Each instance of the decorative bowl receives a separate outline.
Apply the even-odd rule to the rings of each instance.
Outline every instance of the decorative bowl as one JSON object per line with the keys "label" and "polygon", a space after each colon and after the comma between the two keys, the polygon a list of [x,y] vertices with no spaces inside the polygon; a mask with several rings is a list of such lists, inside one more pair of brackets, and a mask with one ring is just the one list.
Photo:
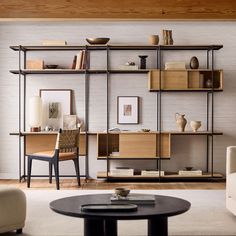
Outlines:
{"label": "decorative bowl", "polygon": [[59,66],[54,64],[50,64],[45,66],[47,67],[45,68],[50,69],[55,69]]}
{"label": "decorative bowl", "polygon": [[144,129],[146,128],[140,130],[143,132],[150,132],[150,129]]}
{"label": "decorative bowl", "polygon": [[186,170],[189,171],[193,170],[193,167],[185,167]]}
{"label": "decorative bowl", "polygon": [[191,121],[190,123],[191,129],[192,127],[193,132],[197,132],[197,131],[201,126],[201,121]]}
{"label": "decorative bowl", "polygon": [[126,197],[127,197],[130,192],[130,189],[122,187],[118,187],[116,188],[115,189],[115,193],[117,196]]}
{"label": "decorative bowl", "polygon": [[86,40],[88,43],[93,45],[98,44],[104,44],[109,43],[107,42],[111,39],[109,38],[102,37],[100,38],[86,38]]}

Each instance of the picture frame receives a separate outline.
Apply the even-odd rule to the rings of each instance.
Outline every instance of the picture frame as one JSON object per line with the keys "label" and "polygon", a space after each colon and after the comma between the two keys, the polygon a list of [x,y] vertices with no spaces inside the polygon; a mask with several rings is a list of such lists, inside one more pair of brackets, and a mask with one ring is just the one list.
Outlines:
{"label": "picture frame", "polygon": [[137,96],[118,96],[117,99],[117,123],[120,124],[138,124],[139,122],[139,97]]}
{"label": "picture frame", "polygon": [[44,130],[46,126],[49,126],[53,128],[53,130],[58,130],[63,127],[63,116],[66,115],[71,115],[72,109],[72,90],[70,89],[39,89],[39,94],[42,100],[42,111],[43,115],[42,120],[42,127]]}
{"label": "picture frame", "polygon": [[63,129],[66,130],[76,129],[76,128],[77,122],[76,124],[77,119],[76,115],[63,115]]}

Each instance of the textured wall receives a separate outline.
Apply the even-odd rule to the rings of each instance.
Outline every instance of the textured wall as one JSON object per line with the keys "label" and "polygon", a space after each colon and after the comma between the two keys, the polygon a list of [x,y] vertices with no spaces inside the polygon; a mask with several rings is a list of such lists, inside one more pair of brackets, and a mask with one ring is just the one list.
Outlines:
{"label": "textured wall", "polygon": [[[85,37],[107,36],[111,38],[110,44],[120,43],[127,44],[146,44],[149,34],[159,34],[163,28],[173,29],[174,44],[223,44],[225,48],[215,53],[215,64],[218,69],[224,69],[224,92],[215,94],[215,129],[225,132],[223,136],[215,137],[215,171],[225,172],[225,147],[236,143],[236,125],[235,120],[236,112],[235,105],[236,99],[235,95],[236,83],[235,79],[236,73],[235,45],[236,37],[235,23],[231,22],[126,22],[107,23],[103,22],[52,23],[21,23],[1,23],[0,28],[0,105],[1,109],[0,136],[0,178],[18,178],[18,138],[14,136],[9,136],[9,132],[17,130],[18,124],[18,77],[9,73],[9,69],[16,69],[18,65],[18,57],[17,53],[9,49],[9,45],[38,45],[42,39],[65,39],[70,44],[85,44]],[[112,75],[110,82],[111,89],[110,96],[110,127],[117,126],[125,129],[138,130],[143,127],[156,129],[156,94],[147,92],[147,75],[127,75]],[[175,123],[174,116],[175,112],[185,113],[188,120],[202,120],[203,124],[202,130],[206,125],[206,95],[198,93],[194,94],[188,93],[165,93],[163,97],[163,127],[167,130],[175,130]],[[27,97],[37,94],[40,88],[69,88],[74,89],[73,110],[80,118],[84,118],[84,75],[35,75],[27,77]],[[177,170],[186,166],[192,166],[205,169],[205,141],[206,137],[185,137],[177,136],[172,139],[172,146],[173,158],[163,164],[164,170]],[[106,86],[105,75],[92,75],[90,79],[90,131],[103,131],[106,127],[106,98],[105,94]],[[120,95],[128,95],[141,96],[141,121],[139,125],[120,126],[116,124],[116,98]],[[111,67],[115,68],[129,60],[138,62],[138,54],[148,54],[148,68],[153,68],[155,64],[155,53],[134,51],[120,52],[112,52],[112,58]],[[28,58],[42,58],[48,63],[53,63],[66,66],[71,63],[73,56],[76,52],[53,52],[41,52],[39,53],[30,53]],[[90,175],[95,178],[97,170],[105,170],[105,161],[96,161],[96,137],[90,137],[89,161]],[[205,66],[206,54],[202,52],[165,52],[164,61],[173,60],[183,60],[188,61],[195,54],[199,59],[201,68]],[[104,68],[105,52],[92,52],[92,68]],[[33,167],[33,173],[47,173],[48,167],[43,163],[35,163]],[[155,167],[155,162],[149,161],[138,161],[135,166],[141,168]],[[72,163],[63,163],[60,173],[70,173],[74,171]],[[129,166],[134,164],[127,161],[122,163]],[[83,173],[83,161],[81,161],[81,168]],[[186,128],[190,130],[189,123]],[[122,165],[119,162],[113,164]]]}

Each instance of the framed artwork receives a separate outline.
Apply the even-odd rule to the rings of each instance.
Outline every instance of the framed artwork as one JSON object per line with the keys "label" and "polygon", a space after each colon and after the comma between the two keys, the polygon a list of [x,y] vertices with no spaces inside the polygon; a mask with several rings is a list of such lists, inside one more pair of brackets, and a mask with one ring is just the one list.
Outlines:
{"label": "framed artwork", "polygon": [[76,129],[76,119],[77,119],[76,115],[64,115],[63,118],[63,129],[66,130],[72,129]]}
{"label": "framed artwork", "polygon": [[118,96],[117,99],[117,123],[120,124],[138,124],[139,122],[139,97],[137,96]]}
{"label": "framed artwork", "polygon": [[42,110],[43,114],[42,123],[42,127],[44,130],[46,126],[52,126],[53,130],[58,130],[59,128],[63,128],[63,116],[65,115],[69,115],[71,114],[72,104],[71,105],[72,97],[72,90],[68,89],[40,89],[39,93],[42,100]]}

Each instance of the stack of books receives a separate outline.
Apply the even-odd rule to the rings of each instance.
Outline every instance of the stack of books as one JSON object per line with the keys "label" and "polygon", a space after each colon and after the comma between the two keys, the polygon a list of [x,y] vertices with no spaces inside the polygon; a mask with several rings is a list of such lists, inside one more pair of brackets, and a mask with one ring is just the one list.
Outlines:
{"label": "stack of books", "polygon": [[159,173],[159,170],[142,170],[141,172],[141,176],[148,176],[146,177],[151,176],[149,177],[154,176],[160,176],[158,175],[163,176],[164,176],[164,171],[160,171]]}
{"label": "stack of books", "polygon": [[43,40],[42,43],[43,46],[63,46],[67,45],[67,42],[63,40]]}
{"label": "stack of books", "polygon": [[123,65],[119,67],[121,68],[119,69],[124,70],[138,70],[139,69],[138,65]]}
{"label": "stack of books", "polygon": [[120,168],[112,169],[110,172],[112,176],[133,176],[134,174],[134,169],[128,168],[122,167],[124,168]]}
{"label": "stack of books", "polygon": [[156,196],[152,195],[131,194],[126,197],[114,196],[113,195],[110,199],[112,204],[128,204],[145,205],[151,205],[155,204],[155,197]]}
{"label": "stack of books", "polygon": [[114,150],[110,155],[110,157],[119,157],[120,155],[119,151],[115,152]]}
{"label": "stack of books", "polygon": [[81,69],[86,69],[86,66],[88,69],[88,55],[87,51],[83,50],[81,50],[78,54],[74,56],[72,67],[72,69],[78,70]]}
{"label": "stack of books", "polygon": [[178,174],[182,176],[201,176],[202,174],[202,170],[179,170]]}
{"label": "stack of books", "polygon": [[185,70],[186,68],[185,62],[179,61],[177,62],[166,62],[165,65],[165,70]]}

